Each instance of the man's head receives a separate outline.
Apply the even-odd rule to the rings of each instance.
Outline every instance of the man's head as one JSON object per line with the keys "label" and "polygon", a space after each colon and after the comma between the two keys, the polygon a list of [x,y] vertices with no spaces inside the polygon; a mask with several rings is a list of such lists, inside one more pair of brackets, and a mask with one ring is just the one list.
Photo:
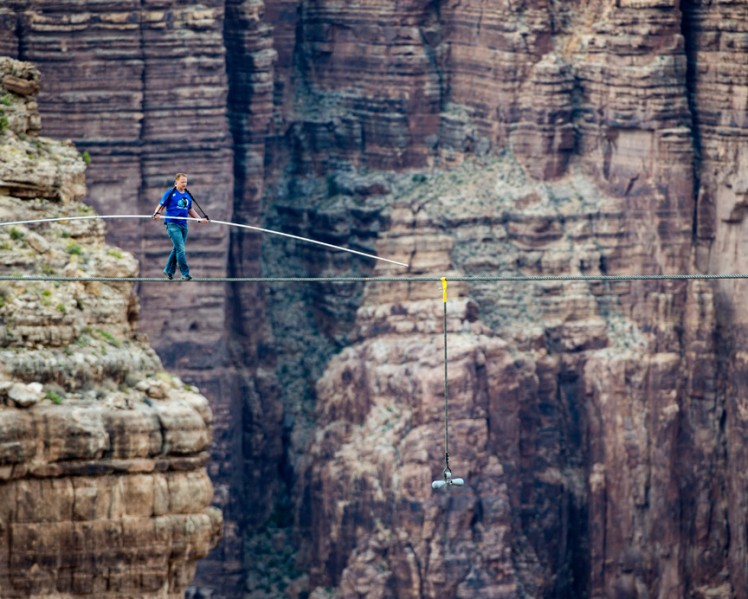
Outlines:
{"label": "man's head", "polygon": [[175,177],[175,185],[180,192],[184,191],[187,185],[187,175],[184,173],[177,173]]}

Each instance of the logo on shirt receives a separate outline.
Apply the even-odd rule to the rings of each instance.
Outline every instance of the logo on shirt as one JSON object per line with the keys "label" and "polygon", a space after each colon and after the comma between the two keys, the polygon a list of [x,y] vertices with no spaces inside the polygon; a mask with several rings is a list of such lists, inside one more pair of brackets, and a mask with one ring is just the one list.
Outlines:
{"label": "logo on shirt", "polygon": [[188,203],[186,198],[184,197],[182,197],[178,200],[177,205],[178,207],[182,209],[187,208]]}

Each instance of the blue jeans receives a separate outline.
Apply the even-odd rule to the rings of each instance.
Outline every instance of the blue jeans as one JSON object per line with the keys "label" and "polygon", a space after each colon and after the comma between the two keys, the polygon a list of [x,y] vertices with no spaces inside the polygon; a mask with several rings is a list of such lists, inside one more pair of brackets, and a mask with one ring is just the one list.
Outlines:
{"label": "blue jeans", "polygon": [[185,243],[188,233],[188,229],[175,224],[166,224],[166,230],[169,237],[172,242],[173,247],[168,257],[164,271],[165,275],[174,276],[178,264],[182,276],[189,276],[189,267],[186,260]]}

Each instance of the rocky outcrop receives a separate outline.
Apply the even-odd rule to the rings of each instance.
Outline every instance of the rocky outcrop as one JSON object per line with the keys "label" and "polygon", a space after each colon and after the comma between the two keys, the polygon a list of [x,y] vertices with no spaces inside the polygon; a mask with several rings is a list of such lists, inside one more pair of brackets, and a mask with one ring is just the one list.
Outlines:
{"label": "rocky outcrop", "polygon": [[[695,566],[692,549],[699,541],[681,536],[684,523],[700,521],[692,531],[723,551],[728,546],[724,530],[699,520],[702,507],[717,502],[713,485],[727,476],[721,434],[708,414],[719,401],[715,339],[715,300],[711,286],[704,283],[499,283],[450,283],[448,308],[450,416],[450,462],[454,473],[467,479],[468,487],[435,494],[429,486],[443,468],[443,357],[440,285],[436,282],[415,284],[369,283],[358,311],[351,345],[331,360],[317,387],[317,429],[307,459],[300,462],[298,526],[305,540],[312,588],[335,585],[341,597],[366,596],[434,597],[603,596],[617,588],[639,587],[669,596],[683,596],[693,589],[738,589],[738,571]],[[656,272],[659,266],[652,255],[632,256],[628,236],[613,234],[601,245],[603,232],[625,230],[627,218],[614,196],[602,197],[593,182],[579,173],[549,185],[526,177],[516,161],[505,159],[431,178],[428,185],[408,180],[396,188],[391,224],[377,246],[382,255],[410,261],[412,273],[454,275],[598,273],[609,264],[621,264],[627,253],[632,272]],[[681,238],[666,243],[664,222],[635,220],[640,235],[652,235],[675,262]],[[714,472],[711,485],[698,484],[695,472]]]}
{"label": "rocky outcrop", "polygon": [[[748,134],[745,95],[748,90],[748,71],[742,61],[735,61],[746,25],[741,6],[730,2],[712,4],[696,1],[684,5],[684,30],[687,34],[686,53],[689,59],[688,83],[695,123],[699,183],[694,228],[697,241],[697,262],[701,268],[714,272],[746,272],[745,208],[747,192],[745,139]],[[748,316],[742,300],[748,288],[744,281],[724,281],[718,287],[718,309],[714,317],[722,333],[720,351],[722,372],[726,382],[723,449],[728,457],[724,492],[729,509],[718,512],[722,518],[718,527],[707,536],[708,559],[702,562],[694,561],[694,568],[702,577],[708,572],[726,568],[737,574],[735,581],[738,597],[748,586],[748,574],[742,566],[748,555],[748,540],[745,491],[747,454],[744,441],[748,425],[745,408],[746,363],[743,349],[748,331]],[[694,481],[690,499],[701,507],[702,522],[714,492],[706,480]],[[716,551],[730,534],[729,550],[718,557]],[[718,451],[711,442],[704,451]]]}
{"label": "rocky outcrop", "polygon": [[[213,418],[207,399],[194,388],[162,370],[159,359],[136,328],[140,308],[131,283],[80,282],[79,277],[133,277],[139,272],[133,256],[104,243],[105,228],[101,219],[0,227],[0,269],[5,277],[50,276],[69,280],[0,282],[0,506],[0,545],[4,557],[0,571],[0,593],[4,597],[182,597],[194,576],[196,563],[215,545],[221,533],[221,512],[211,506],[213,489],[207,473]],[[3,222],[93,214],[80,200],[85,193],[85,163],[73,145],[38,136],[39,117],[31,90],[39,82],[39,73],[29,64],[0,58],[0,79],[7,126],[0,135],[0,217]]]}
{"label": "rocky outcrop", "polygon": [[[717,326],[711,286],[664,283],[515,285],[476,283],[464,288],[451,317],[453,397],[453,469],[475,483],[442,499],[428,487],[441,468],[438,286],[425,304],[422,290],[390,285],[384,293],[369,285],[358,310],[350,347],[332,360],[316,385],[318,429],[306,460],[300,460],[297,522],[308,543],[312,587],[337,586],[341,596],[606,596],[629,596],[643,589],[651,595],[734,592],[741,587],[739,570],[694,564],[695,534],[717,555],[729,546],[724,527],[699,522],[685,538],[679,531],[716,500],[715,489],[730,476],[718,447],[725,442],[718,422],[725,409],[716,373],[720,369],[715,340],[703,332]],[[506,157],[460,168],[450,176],[424,176],[413,190],[396,186],[386,203],[393,206],[392,223],[376,246],[382,254],[408,261],[414,274],[535,274],[688,272],[692,270],[693,156],[691,117],[686,94],[687,67],[678,9],[661,3],[579,8],[524,5],[515,10],[477,2],[442,5],[433,29],[422,28],[424,43],[440,45],[445,61],[431,63],[444,81],[436,148],[422,164],[453,164],[496,147]],[[359,10],[326,3],[311,21],[326,37],[328,56],[314,61],[305,83],[324,98],[320,106],[339,106],[341,94],[325,78],[331,70],[365,72],[364,81],[379,81],[376,99],[408,86],[385,86],[355,54],[367,47],[398,48],[408,16],[392,11],[379,39],[365,27],[337,27]],[[337,158],[341,149],[323,133],[305,144],[304,160],[323,153]],[[695,470],[713,472],[711,485],[698,485],[677,459],[686,451]],[[347,159],[357,165],[356,150],[375,161],[377,154],[355,144]],[[419,164],[400,157],[390,139],[391,159],[400,165]],[[383,109],[380,132],[395,122]],[[408,144],[411,157],[420,140],[414,136]],[[466,456],[462,471],[456,464],[459,452]],[[416,123],[403,108],[403,122]]]}
{"label": "rocky outcrop", "polygon": [[[636,0],[606,3],[384,2],[217,0],[193,7],[89,4],[73,19],[59,4],[26,0],[0,10],[0,47],[40,62],[48,78],[39,100],[54,127],[92,152],[91,198],[108,212],[125,211],[127,197],[112,171],[138,183],[139,209],[148,209],[174,169],[191,172],[199,199],[213,189],[227,220],[250,221],[404,260],[413,274],[634,274],[743,271],[743,123],[742,10],[740,4]],[[275,594],[337,596],[484,597],[745,597],[744,384],[742,282],[474,283],[450,286],[449,321],[453,470],[468,479],[468,487],[434,495],[428,486],[442,466],[440,286],[331,282],[309,285],[211,287],[176,300],[191,317],[171,327],[161,287],[141,289],[148,322],[164,360],[197,381],[212,398],[218,438],[210,471],[228,515],[227,542],[204,578],[228,596],[240,595],[242,529],[249,531],[246,590],[254,599]],[[277,275],[391,274],[368,263],[284,241],[221,237],[208,228],[190,254],[212,274]],[[156,232],[123,228],[118,234],[154,274],[162,246]],[[199,169],[185,166],[203,148]],[[198,371],[184,357],[201,356]]]}
{"label": "rocky outcrop", "polygon": [[[0,19],[0,44],[39,67],[44,74],[40,103],[48,136],[73,139],[91,158],[87,173],[87,201],[102,214],[149,214],[179,171],[189,173],[189,187],[201,206],[213,219],[232,220],[234,182],[230,133],[226,107],[228,97],[224,37],[224,1],[214,0],[196,5],[180,6],[170,3],[94,3],[70,8],[67,3],[27,2],[14,3],[15,13]],[[217,487],[216,499],[226,516],[225,540],[214,577],[240,582],[242,557],[239,530],[243,495],[234,485],[232,472],[240,472],[245,462],[233,443],[241,437],[242,390],[246,385],[223,333],[231,327],[233,302],[227,301],[225,285],[202,285],[199,292],[175,294],[167,288],[148,285],[138,289],[144,317],[136,323],[139,330],[149,335],[165,366],[198,384],[212,400],[216,444],[212,448],[213,479]],[[161,226],[142,227],[137,221],[123,220],[108,228],[107,238],[135,255],[144,276],[160,276],[170,244]],[[220,276],[228,274],[229,235],[225,229],[215,226],[191,231],[188,252],[194,275]]]}

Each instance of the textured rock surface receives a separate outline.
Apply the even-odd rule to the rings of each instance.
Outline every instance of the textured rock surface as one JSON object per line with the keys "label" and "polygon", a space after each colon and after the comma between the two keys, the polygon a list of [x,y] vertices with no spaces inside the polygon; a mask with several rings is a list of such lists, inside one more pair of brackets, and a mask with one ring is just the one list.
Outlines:
{"label": "textured rock surface", "polygon": [[[131,283],[61,282],[3,282],[0,286],[0,548],[0,594],[4,597],[83,597],[109,598],[182,597],[194,576],[196,564],[218,541],[223,523],[220,511],[210,506],[214,490],[206,469],[212,437],[212,414],[206,398],[162,370],[158,357],[135,329],[139,308]],[[0,136],[0,218],[4,221],[72,216],[88,209],[79,203],[85,192],[85,163],[72,145],[38,137],[39,118],[34,101],[20,82],[7,85],[8,77],[38,83],[39,75],[30,64],[0,59],[0,72],[9,126]],[[0,227],[0,270],[4,276],[136,276],[139,267],[132,256],[104,243],[104,221],[89,220]]]}
{"label": "textured rock surface", "polygon": [[[197,4],[173,2],[90,2],[14,1],[15,15],[0,12],[0,45],[38,66],[45,75],[40,99],[47,135],[71,139],[92,157],[87,173],[89,203],[102,214],[150,214],[177,171],[190,173],[190,190],[213,219],[231,220],[234,186],[230,134],[226,106],[228,96],[223,26],[224,1],[214,0]],[[215,438],[210,469],[217,489],[216,501],[226,515],[225,537],[214,578],[238,579],[241,571],[241,542],[238,532],[243,495],[234,481],[244,464],[240,447],[242,419],[233,417],[242,410],[244,378],[237,375],[237,362],[223,333],[232,318],[232,301],[227,301],[225,285],[202,285],[199,293],[177,293],[158,285],[142,286],[138,291],[144,316],[136,326],[148,335],[166,367],[199,384],[212,401],[215,418]],[[162,227],[131,220],[118,220],[108,228],[107,238],[137,256],[143,276],[160,276],[170,245]],[[220,227],[202,227],[190,231],[188,252],[194,276],[219,276],[228,274],[228,232]]]}
{"label": "textured rock surface", "polygon": [[[748,89],[748,71],[743,61],[733,59],[742,51],[746,28],[745,7],[739,4],[692,2],[684,6],[684,22],[689,34],[686,50],[689,58],[689,85],[698,134],[695,140],[699,158],[699,185],[694,227],[697,239],[697,262],[701,268],[716,272],[747,272],[745,234],[746,178],[746,93]],[[745,399],[746,364],[744,350],[748,318],[742,299],[747,289],[744,281],[732,281],[719,284],[716,318],[721,328],[722,375],[725,381],[724,434],[720,439],[728,459],[722,502],[728,508],[720,511],[720,526],[708,533],[708,559],[694,562],[694,568],[702,577],[720,569],[728,569],[734,576],[736,595],[744,597],[748,586],[748,574],[743,566],[748,556],[748,540],[745,491],[747,482],[745,465],[748,458],[744,442],[748,424]],[[688,496],[700,509],[700,522],[704,522],[715,490],[704,480],[697,480]],[[719,451],[712,441],[704,451]],[[720,551],[729,534],[729,549]],[[694,535],[703,525],[689,532]]]}
{"label": "textured rock surface", "polygon": [[[192,171],[198,198],[211,191],[211,216],[251,221],[405,260],[415,274],[612,274],[744,271],[745,8],[741,3],[626,0],[614,4],[462,1],[216,0],[191,8],[174,1],[135,3],[85,2],[26,0],[0,9],[0,48],[38,61],[46,74],[40,102],[56,132],[74,138],[93,155],[90,196],[106,212],[126,211],[129,197],[112,173],[138,183],[139,209],[147,209],[173,169]],[[746,597],[745,381],[743,282],[451,284],[449,323],[454,472],[467,477],[468,487],[433,495],[428,484],[442,469],[440,285],[326,284],[202,289],[177,300],[196,317],[172,329],[160,289],[140,290],[160,352],[211,396],[218,426],[211,476],[228,511],[227,542],[202,580],[236,598],[243,526],[247,529],[246,590],[251,599],[280,595],[321,597]],[[194,239],[193,259],[212,274],[322,275],[387,273],[359,260],[284,241],[220,237],[212,231]],[[116,234],[137,251],[146,273],[155,273],[164,243],[154,233],[125,228]],[[207,361],[197,374],[189,356]]]}
{"label": "textured rock surface", "polygon": [[[668,596],[683,596],[689,588],[686,573],[696,569],[680,529],[697,516],[691,507],[673,510],[678,497],[688,497],[697,471],[725,472],[721,455],[705,448],[719,440],[700,400],[714,396],[716,354],[713,338],[703,333],[714,328],[714,297],[709,284],[668,283],[590,283],[452,284],[449,288],[450,455],[453,472],[468,479],[467,488],[434,494],[429,486],[443,465],[443,351],[439,284],[369,284],[357,316],[352,345],[332,360],[317,386],[318,429],[300,477],[298,524],[306,538],[312,588],[335,584],[343,597],[364,596],[439,597],[604,596],[608,590],[631,583]],[[381,253],[400,260],[409,257],[412,272],[451,275],[598,273],[601,264],[619,264],[632,249],[626,236],[602,237],[624,213],[613,210],[617,199],[608,195],[609,214],[600,216],[602,202],[591,181],[580,174],[549,185],[525,179],[515,161],[501,160],[399,188],[390,227],[378,246]],[[683,234],[660,240],[661,253],[677,265]],[[710,571],[699,584],[713,590],[735,573]],[[638,272],[653,272],[659,267],[654,256],[640,254]],[[636,220],[642,234],[667,229],[662,222]],[[724,550],[727,540],[712,528],[713,542]],[[687,467],[678,460],[685,450],[692,456]]]}

